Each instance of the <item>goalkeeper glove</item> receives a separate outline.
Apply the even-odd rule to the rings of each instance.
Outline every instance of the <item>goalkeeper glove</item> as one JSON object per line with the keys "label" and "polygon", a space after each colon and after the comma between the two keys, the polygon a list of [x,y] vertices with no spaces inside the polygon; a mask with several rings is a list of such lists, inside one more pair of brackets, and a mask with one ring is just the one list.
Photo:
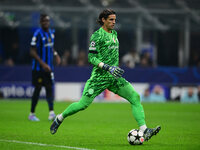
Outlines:
{"label": "goalkeeper glove", "polygon": [[116,79],[121,77],[123,75],[124,71],[124,70],[118,67],[114,66],[110,66],[106,64],[104,64],[102,68],[103,69],[107,71],[116,78]]}

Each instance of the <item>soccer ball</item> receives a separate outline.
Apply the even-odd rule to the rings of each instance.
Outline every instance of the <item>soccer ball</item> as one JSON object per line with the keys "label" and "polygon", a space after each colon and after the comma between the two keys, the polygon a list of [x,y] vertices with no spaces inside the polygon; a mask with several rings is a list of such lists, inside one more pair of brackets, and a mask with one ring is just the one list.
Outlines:
{"label": "soccer ball", "polygon": [[143,144],[144,140],[143,132],[137,129],[132,129],[128,134],[127,138],[128,142],[132,145],[139,145]]}

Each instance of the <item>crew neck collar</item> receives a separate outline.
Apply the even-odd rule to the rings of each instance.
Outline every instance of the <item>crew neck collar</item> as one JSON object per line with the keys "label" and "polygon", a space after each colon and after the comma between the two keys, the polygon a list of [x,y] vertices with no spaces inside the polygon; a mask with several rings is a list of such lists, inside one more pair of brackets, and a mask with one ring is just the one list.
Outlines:
{"label": "crew neck collar", "polygon": [[108,32],[103,29],[103,27],[101,27],[102,30],[108,34],[112,34],[113,32],[113,30],[111,30],[111,33]]}

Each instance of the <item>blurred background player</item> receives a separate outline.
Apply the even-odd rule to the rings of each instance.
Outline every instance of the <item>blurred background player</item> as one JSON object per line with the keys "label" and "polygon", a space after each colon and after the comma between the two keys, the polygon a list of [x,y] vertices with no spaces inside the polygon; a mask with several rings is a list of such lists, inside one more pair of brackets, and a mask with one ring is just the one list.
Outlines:
{"label": "blurred background player", "polygon": [[198,94],[195,92],[193,87],[189,87],[185,93],[184,92],[183,97],[182,95],[180,101],[183,103],[198,103],[199,99],[198,101]]}
{"label": "blurred background player", "polygon": [[140,128],[140,130],[144,132],[144,137],[146,141],[150,139],[153,135],[158,133],[161,128],[159,126],[155,128],[151,129],[152,128],[147,128],[145,121],[145,117],[143,107],[140,102],[140,97],[138,93],[134,89],[130,83],[122,77],[121,77],[124,72],[125,71],[118,67],[119,63],[119,42],[117,36],[117,32],[113,29],[115,25],[116,19],[116,12],[110,9],[106,9],[100,13],[99,17],[98,22],[102,27],[97,30],[97,31],[93,33],[90,39],[90,43],[88,57],[89,62],[93,65],[93,69],[92,74],[89,80],[87,80],[82,96],[79,102],[73,103],[65,109],[63,113],[59,114],[55,119],[50,128],[51,133],[55,134],[59,126],[65,118],[78,112],[85,109],[93,102],[94,98],[106,89],[107,89],[115,93],[129,101],[131,104],[133,116],[134,116]]}
{"label": "blurred background player", "polygon": [[150,102],[166,102],[166,98],[165,97],[163,88],[159,85],[155,85],[150,95]]}
{"label": "blurred background player", "polygon": [[57,64],[60,64],[61,61],[59,56],[57,52],[53,49],[54,43],[54,32],[49,28],[50,24],[50,17],[46,14],[41,14],[40,17],[40,22],[41,28],[37,29],[34,34],[31,42],[31,46],[30,53],[33,58],[32,65],[32,83],[35,88],[32,96],[31,107],[31,111],[29,116],[29,120],[34,121],[39,121],[39,120],[35,115],[35,109],[38,102],[39,97],[42,86],[44,86],[46,91],[46,99],[48,103],[49,111],[49,115],[48,119],[52,121],[55,117],[55,115],[53,105],[54,96],[53,92],[54,76],[53,69],[54,71],[53,60],[54,56]]}
{"label": "blurred background player", "polygon": [[147,88],[143,91],[145,92],[141,95],[141,101],[144,102],[149,102],[150,100],[150,95],[151,93],[149,88]]}
{"label": "blurred background player", "polygon": [[197,90],[197,94],[199,102],[200,102],[200,85],[198,85]]}
{"label": "blurred background player", "polygon": [[140,58],[137,52],[138,51],[132,50],[130,51],[122,57],[122,61],[123,65],[125,65],[127,67],[132,68],[136,67],[139,63],[140,62]]}

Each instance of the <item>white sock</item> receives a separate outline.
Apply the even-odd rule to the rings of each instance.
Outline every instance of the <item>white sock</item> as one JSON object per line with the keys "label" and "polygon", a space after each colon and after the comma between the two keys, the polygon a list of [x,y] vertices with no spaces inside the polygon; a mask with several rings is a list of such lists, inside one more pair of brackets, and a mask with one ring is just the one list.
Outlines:
{"label": "white sock", "polygon": [[36,115],[34,113],[30,112],[31,117],[32,115]]}
{"label": "white sock", "polygon": [[58,120],[62,122],[64,119],[62,115],[62,113],[58,115]]}
{"label": "white sock", "polygon": [[49,115],[55,114],[53,110],[49,112]]}
{"label": "white sock", "polygon": [[146,125],[142,125],[141,127],[140,125],[140,130],[144,132],[147,127]]}

